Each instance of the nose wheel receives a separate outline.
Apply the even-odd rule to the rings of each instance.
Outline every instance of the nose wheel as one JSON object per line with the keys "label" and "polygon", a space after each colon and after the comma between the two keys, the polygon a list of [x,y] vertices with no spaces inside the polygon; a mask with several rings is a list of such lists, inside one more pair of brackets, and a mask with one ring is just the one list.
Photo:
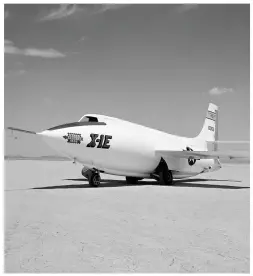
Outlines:
{"label": "nose wheel", "polygon": [[89,178],[89,185],[92,187],[99,187],[101,182],[101,179],[99,173],[92,173],[90,177]]}
{"label": "nose wheel", "polygon": [[89,169],[85,167],[84,167],[81,172],[84,177],[88,179],[89,183],[90,186],[92,187],[96,187],[100,186],[101,179],[100,176],[99,171],[94,169]]}

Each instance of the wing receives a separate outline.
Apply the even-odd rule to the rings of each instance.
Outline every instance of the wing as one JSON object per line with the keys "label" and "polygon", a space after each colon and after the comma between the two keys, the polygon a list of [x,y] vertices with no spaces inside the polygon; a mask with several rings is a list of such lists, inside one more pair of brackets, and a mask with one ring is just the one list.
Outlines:
{"label": "wing", "polygon": [[218,159],[222,158],[227,159],[249,159],[249,156],[248,152],[230,151],[232,152],[224,151],[226,152],[220,151],[182,151],[162,150],[156,150],[156,155],[163,157],[163,156],[167,157],[184,158],[188,159],[188,158],[200,160],[201,159]]}

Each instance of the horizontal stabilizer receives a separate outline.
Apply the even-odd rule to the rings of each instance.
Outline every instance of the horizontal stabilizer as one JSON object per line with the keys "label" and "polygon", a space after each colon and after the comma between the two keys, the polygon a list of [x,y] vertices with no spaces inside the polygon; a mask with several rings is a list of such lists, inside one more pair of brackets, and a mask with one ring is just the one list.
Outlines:
{"label": "horizontal stabilizer", "polygon": [[188,159],[188,158],[200,160],[198,159],[217,159],[221,158],[228,159],[249,159],[249,155],[248,152],[235,151],[231,152],[225,151],[182,151],[162,150],[157,150],[155,155],[158,155],[162,157],[167,157],[167,158],[171,157],[176,158],[184,158]]}
{"label": "horizontal stabilizer", "polygon": [[32,131],[25,130],[17,128],[9,127],[7,129],[20,132],[31,134],[38,134],[36,132]]}

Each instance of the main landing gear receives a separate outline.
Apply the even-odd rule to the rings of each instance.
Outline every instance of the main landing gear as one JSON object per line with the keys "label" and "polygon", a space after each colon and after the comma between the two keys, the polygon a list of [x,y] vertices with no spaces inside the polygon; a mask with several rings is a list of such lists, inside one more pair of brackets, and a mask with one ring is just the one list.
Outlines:
{"label": "main landing gear", "polygon": [[88,169],[84,167],[82,170],[82,175],[88,179],[89,183],[90,186],[93,187],[99,187],[100,185],[101,180],[100,175],[98,171],[92,169]]}
{"label": "main landing gear", "polygon": [[161,185],[173,185],[173,177],[172,173],[168,168],[166,161],[162,158],[158,166],[155,171],[155,173],[151,175],[154,178],[158,181],[159,181]]}

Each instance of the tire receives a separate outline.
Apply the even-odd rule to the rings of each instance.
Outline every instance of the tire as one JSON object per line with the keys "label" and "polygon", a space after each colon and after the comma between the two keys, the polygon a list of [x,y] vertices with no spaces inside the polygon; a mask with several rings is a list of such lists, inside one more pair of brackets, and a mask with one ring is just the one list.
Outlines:
{"label": "tire", "polygon": [[161,171],[159,172],[160,182],[161,185],[173,185],[173,177],[172,173],[168,168],[166,162],[162,167]]}
{"label": "tire", "polygon": [[126,180],[127,184],[137,184],[139,179],[140,178],[134,177],[128,177],[127,175]]}
{"label": "tire", "polygon": [[90,176],[89,181],[89,185],[92,187],[99,187],[100,185],[100,181],[101,179],[99,174],[98,173],[94,173]]}

